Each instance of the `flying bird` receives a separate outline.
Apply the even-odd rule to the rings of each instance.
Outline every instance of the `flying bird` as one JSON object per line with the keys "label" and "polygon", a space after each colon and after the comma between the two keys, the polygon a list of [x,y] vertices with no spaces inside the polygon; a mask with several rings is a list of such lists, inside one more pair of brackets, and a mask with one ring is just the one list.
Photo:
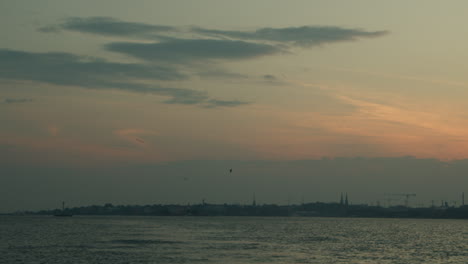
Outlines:
{"label": "flying bird", "polygon": [[145,143],[142,139],[138,138],[136,138],[136,142],[137,141],[141,143]]}
{"label": "flying bird", "polygon": [[228,171],[231,173],[232,173],[232,168]]}

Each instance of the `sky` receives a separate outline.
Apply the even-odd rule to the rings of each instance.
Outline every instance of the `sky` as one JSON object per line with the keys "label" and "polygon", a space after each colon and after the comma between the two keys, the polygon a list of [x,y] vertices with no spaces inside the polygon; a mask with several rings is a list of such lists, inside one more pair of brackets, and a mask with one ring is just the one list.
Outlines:
{"label": "sky", "polygon": [[[338,200],[340,192],[352,192],[355,203],[385,200],[384,193],[417,193],[420,205],[432,199],[458,201],[468,174],[468,106],[465,101],[468,95],[466,13],[468,2],[464,1],[346,1],[205,0],[195,1],[87,1],[6,1],[0,3],[0,134],[0,212],[56,208],[64,199],[71,206],[99,203],[181,203],[202,201],[243,203],[250,200],[253,193],[265,203],[282,203],[296,199],[331,201]],[[232,166],[234,174],[225,175]]]}

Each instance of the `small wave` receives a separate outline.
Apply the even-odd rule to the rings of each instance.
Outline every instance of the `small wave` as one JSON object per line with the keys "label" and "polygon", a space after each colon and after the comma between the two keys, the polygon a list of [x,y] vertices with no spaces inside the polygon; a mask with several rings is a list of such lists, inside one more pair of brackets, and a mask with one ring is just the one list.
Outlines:
{"label": "small wave", "polygon": [[337,242],[338,240],[337,238],[325,236],[314,236],[312,237],[306,237],[301,239],[302,242],[323,242],[327,241],[332,242]]}
{"label": "small wave", "polygon": [[89,249],[96,248],[92,245],[85,245],[83,244],[75,245],[74,245],[52,244],[54,245],[19,245],[17,246],[13,245],[9,245],[6,249],[13,250],[29,250],[48,249],[79,249],[77,250],[84,249]]}
{"label": "small wave", "polygon": [[202,248],[209,250],[255,250],[260,248],[260,244],[256,243],[232,243],[229,242],[225,243],[218,243],[210,244]]}
{"label": "small wave", "polygon": [[123,244],[142,245],[161,244],[177,244],[184,243],[179,241],[160,240],[146,240],[128,239],[123,239],[121,240],[113,240],[109,242],[114,243]]}

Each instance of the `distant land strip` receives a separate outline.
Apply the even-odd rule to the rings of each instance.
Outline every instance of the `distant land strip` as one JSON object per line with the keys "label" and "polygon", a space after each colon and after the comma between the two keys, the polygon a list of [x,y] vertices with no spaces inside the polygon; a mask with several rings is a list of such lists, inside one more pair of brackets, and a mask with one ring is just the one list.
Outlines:
{"label": "distant land strip", "polygon": [[308,203],[297,205],[282,205],[270,204],[256,205],[255,202],[250,205],[228,204],[211,204],[207,203],[180,205],[181,204],[165,205],[158,204],[150,205],[113,205],[109,203],[102,205],[94,205],[61,209],[19,212],[13,213],[15,215],[56,215],[62,213],[74,215],[118,215],[141,216],[297,216],[320,217],[355,217],[378,218],[421,218],[444,219],[468,219],[468,206],[450,207],[451,206],[429,207],[420,207],[416,208],[403,206],[383,207],[379,206],[359,205],[349,205],[338,203],[326,203],[322,202]]}

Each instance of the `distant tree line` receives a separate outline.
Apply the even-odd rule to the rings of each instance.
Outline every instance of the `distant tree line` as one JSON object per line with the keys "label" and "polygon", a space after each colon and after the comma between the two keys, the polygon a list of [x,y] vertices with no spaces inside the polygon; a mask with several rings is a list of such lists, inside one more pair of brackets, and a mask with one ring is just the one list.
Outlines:
{"label": "distant tree line", "polygon": [[205,203],[190,205],[163,205],[159,204],[149,205],[113,205],[109,203],[102,205],[94,205],[70,208],[50,210],[43,210],[35,212],[25,212],[25,214],[46,215],[56,215],[62,213],[77,215],[123,215],[146,216],[294,216],[327,217],[370,217],[393,218],[441,218],[468,219],[468,206],[456,207],[441,207],[413,208],[401,206],[390,207],[388,208],[378,206],[358,205],[346,205],[338,203],[328,203],[316,202],[297,205],[277,205],[273,204],[255,205],[221,204],[209,204]]}

